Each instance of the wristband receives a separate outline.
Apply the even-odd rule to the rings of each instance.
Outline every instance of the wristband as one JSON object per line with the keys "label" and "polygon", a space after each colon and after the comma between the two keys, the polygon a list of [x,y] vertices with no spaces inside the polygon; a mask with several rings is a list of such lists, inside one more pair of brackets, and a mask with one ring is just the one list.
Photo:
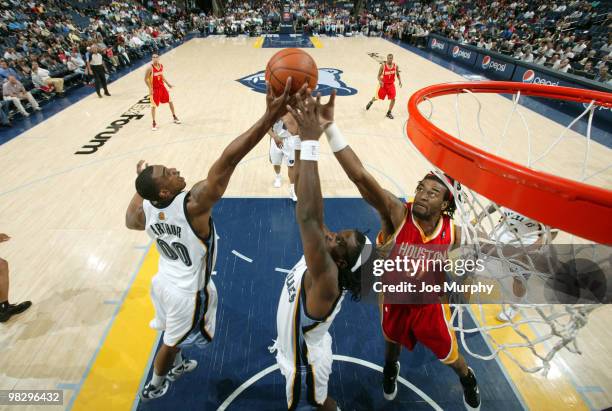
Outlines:
{"label": "wristband", "polygon": [[318,161],[319,157],[320,143],[317,141],[308,140],[301,142],[301,147],[300,160],[313,161]]}
{"label": "wristband", "polygon": [[331,123],[325,130],[325,133],[329,143],[330,147],[334,153],[340,151],[349,145],[348,144],[345,139],[341,132],[335,123]]}

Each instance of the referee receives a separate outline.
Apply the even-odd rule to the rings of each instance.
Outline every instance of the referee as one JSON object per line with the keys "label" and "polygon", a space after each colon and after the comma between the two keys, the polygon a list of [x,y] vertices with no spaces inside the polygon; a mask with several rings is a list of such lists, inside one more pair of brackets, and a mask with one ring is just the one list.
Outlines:
{"label": "referee", "polygon": [[98,50],[97,46],[93,45],[91,47],[89,55],[86,62],[87,66],[88,73],[94,77],[96,91],[99,97],[102,98],[100,91],[103,87],[105,96],[111,96],[107,89],[107,84],[105,74],[105,66],[103,60],[102,54]]}

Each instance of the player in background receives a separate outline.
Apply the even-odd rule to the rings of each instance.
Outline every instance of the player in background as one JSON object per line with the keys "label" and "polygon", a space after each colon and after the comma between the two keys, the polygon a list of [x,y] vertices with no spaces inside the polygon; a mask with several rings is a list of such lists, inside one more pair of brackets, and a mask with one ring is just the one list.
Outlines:
{"label": "player in background", "polygon": [[[475,222],[479,223],[488,215],[493,214],[498,211],[501,215],[496,225],[490,233],[483,235],[486,239],[494,241],[495,243],[504,245],[506,250],[503,255],[512,254],[520,250],[518,247],[524,246],[526,252],[536,251],[539,247],[555,238],[558,232],[557,230],[551,230],[544,225],[519,213],[508,208],[499,206],[491,203],[477,218]],[[513,278],[513,294],[520,299],[524,298],[527,292],[525,286],[531,274],[525,273],[520,274],[520,268],[516,266],[511,266],[510,269],[515,275]],[[498,314],[497,319],[502,322],[510,322],[516,315],[518,311],[509,304],[504,304],[502,309]],[[527,264],[529,261],[523,261]]]}
{"label": "player in background", "polygon": [[[0,323],[8,321],[13,316],[21,313],[27,310],[32,304],[29,300],[18,304],[9,304],[9,269],[8,262],[0,257]],[[5,242],[10,240],[10,237],[6,234],[0,232],[0,243]]]}
{"label": "player in background", "polygon": [[145,83],[147,84],[149,91],[151,105],[152,123],[152,130],[155,131],[158,129],[156,122],[156,108],[161,104],[168,103],[173,117],[173,122],[180,125],[180,121],[176,116],[173,103],[170,98],[166,85],[170,88],[173,87],[167,80],[164,74],[163,65],[160,63],[158,54],[152,54],[152,63],[145,73]]}
{"label": "player in background", "polygon": [[402,86],[402,82],[400,76],[400,71],[397,64],[393,63],[393,54],[388,54],[386,62],[383,62],[380,67],[377,77],[379,87],[375,96],[370,100],[366,106],[366,110],[369,110],[373,103],[378,99],[383,100],[386,98],[390,100],[389,107],[386,117],[393,119],[392,110],[394,106],[396,96],[395,81],[396,75],[401,88]]}
{"label": "player in background", "polygon": [[275,177],[273,185],[276,188],[280,188],[282,183],[281,174],[281,166],[284,161],[287,166],[288,170],[288,176],[290,183],[289,196],[294,202],[298,200],[295,191],[295,185],[297,170],[299,166],[299,159],[297,154],[300,148],[300,140],[297,125],[291,114],[287,113],[281,120],[277,121],[268,133],[271,137],[270,142],[269,158],[275,172]]}
{"label": "player in background", "polygon": [[289,77],[284,93],[276,99],[268,85],[265,114],[245,132],[233,140],[211,166],[206,179],[195,184],[189,191],[185,192],[186,182],[177,170],[163,165],[143,166],[144,160],[137,165],[136,191],[126,211],[126,226],[130,229],[144,231],[155,241],[160,255],[158,271],[152,281],[151,294],[155,309],[155,317],[151,324],[153,328],[163,331],[161,346],[155,357],[152,379],[145,385],[140,394],[143,401],[158,398],[166,394],[170,384],[186,372],[192,371],[197,365],[196,361],[183,359],[181,355],[181,345],[206,344],[214,337],[216,323],[217,291],[211,276],[216,261],[217,239],[212,214],[214,205],[221,199],[238,164],[261,140],[273,124],[286,113],[291,82]]}

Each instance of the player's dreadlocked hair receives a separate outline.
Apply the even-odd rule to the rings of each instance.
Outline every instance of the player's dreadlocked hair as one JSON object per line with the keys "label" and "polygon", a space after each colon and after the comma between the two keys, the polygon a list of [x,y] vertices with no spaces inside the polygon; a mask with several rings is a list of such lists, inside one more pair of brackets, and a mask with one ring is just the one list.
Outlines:
{"label": "player's dreadlocked hair", "polygon": [[352,270],[358,260],[366,245],[366,238],[365,234],[356,229],[354,229],[358,246],[357,248],[348,252],[347,259],[347,267],[339,270],[338,282],[340,290],[348,290],[351,294],[351,299],[358,302],[361,298],[361,269],[364,265],[365,261],[362,262],[362,265],[353,271]]}
{"label": "player's dreadlocked hair", "polygon": [[460,192],[461,188],[460,183],[457,182],[455,187],[455,180],[449,176],[445,174],[446,182],[442,181],[442,180],[438,175],[433,172],[429,172],[423,179],[424,180],[428,179],[433,180],[441,184],[447,188],[446,192],[444,196],[444,201],[449,201],[449,206],[442,212],[452,218],[456,209],[456,199],[453,192],[449,186],[456,188],[457,192]]}

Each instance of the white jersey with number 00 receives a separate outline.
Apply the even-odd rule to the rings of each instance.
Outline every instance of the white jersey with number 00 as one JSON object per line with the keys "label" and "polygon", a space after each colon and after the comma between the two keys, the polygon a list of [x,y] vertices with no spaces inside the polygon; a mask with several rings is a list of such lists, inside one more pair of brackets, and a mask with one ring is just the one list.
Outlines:
{"label": "white jersey with number 00", "polygon": [[174,198],[170,204],[162,208],[156,206],[147,200],[143,200],[143,208],[145,215],[146,232],[155,242],[160,255],[158,273],[166,282],[182,290],[194,293],[204,288],[210,278],[216,259],[216,232],[211,216],[210,223],[210,233],[208,239],[202,239],[198,237],[187,218],[186,209],[189,192],[182,192]]}

